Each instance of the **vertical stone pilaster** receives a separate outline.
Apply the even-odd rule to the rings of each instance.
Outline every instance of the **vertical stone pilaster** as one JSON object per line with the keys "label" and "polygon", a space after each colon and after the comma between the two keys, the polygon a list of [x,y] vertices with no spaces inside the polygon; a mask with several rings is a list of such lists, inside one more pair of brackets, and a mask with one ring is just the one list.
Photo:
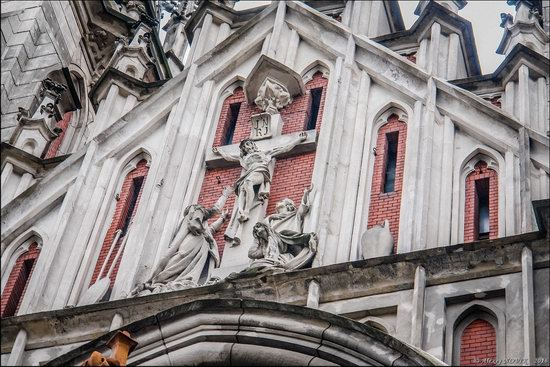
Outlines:
{"label": "vertical stone pilaster", "polygon": [[7,365],[12,366],[18,366],[22,365],[22,360],[27,340],[27,333],[25,329],[20,329],[17,335],[14,343],[8,360]]}
{"label": "vertical stone pilaster", "polygon": [[307,301],[306,306],[312,308],[318,309],[319,307],[320,293],[320,288],[319,283],[314,280],[312,280],[309,284],[308,290]]}
{"label": "vertical stone pilaster", "polygon": [[414,347],[422,348],[423,328],[424,306],[426,279],[425,269],[421,266],[417,266],[415,273],[412,308],[411,339],[410,342]]}
{"label": "vertical stone pilaster", "polygon": [[535,359],[535,336],[534,313],[534,298],[532,252],[528,247],[523,247],[521,256],[522,268],[522,288],[523,314],[524,358],[524,366],[534,365]]}

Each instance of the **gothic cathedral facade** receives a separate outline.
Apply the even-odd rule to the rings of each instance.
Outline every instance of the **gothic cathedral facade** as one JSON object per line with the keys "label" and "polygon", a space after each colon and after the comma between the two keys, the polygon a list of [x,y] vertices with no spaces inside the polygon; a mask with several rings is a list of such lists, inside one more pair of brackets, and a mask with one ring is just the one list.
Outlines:
{"label": "gothic cathedral facade", "polygon": [[549,365],[550,257],[550,165],[549,80],[550,4],[539,0],[508,0],[512,14],[501,14],[503,35],[496,51],[505,58],[493,73],[482,74],[471,23],[461,16],[466,0],[418,0],[415,23],[407,30],[398,1],[275,1],[253,7],[226,0],[120,0],[52,1],[1,1],[1,365],[199,365]]}

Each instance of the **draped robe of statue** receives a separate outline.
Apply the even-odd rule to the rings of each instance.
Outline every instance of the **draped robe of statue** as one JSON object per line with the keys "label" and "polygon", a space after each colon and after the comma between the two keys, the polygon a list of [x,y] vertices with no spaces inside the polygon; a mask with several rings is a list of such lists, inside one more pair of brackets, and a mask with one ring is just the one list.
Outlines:
{"label": "draped robe of statue", "polygon": [[309,265],[316,253],[317,247],[317,238],[315,233],[303,233],[303,227],[304,217],[310,210],[309,195],[310,190],[306,190],[302,199],[301,205],[297,208],[289,198],[277,203],[277,213],[267,217],[264,222],[258,222],[254,227],[253,232],[255,240],[255,245],[251,247],[248,253],[249,258],[254,260],[251,264],[243,273],[254,273],[268,271],[283,271],[303,268]]}
{"label": "draped robe of statue", "polygon": [[224,205],[230,190],[226,189],[213,207],[209,209],[197,204],[188,206],[184,211],[184,215],[177,226],[175,234],[170,243],[168,251],[156,267],[150,279],[135,289],[132,294],[144,295],[150,293],[158,293],[203,285],[209,280],[213,268],[219,266],[220,259],[217,244],[214,238],[214,234],[222,225],[225,218],[225,213],[211,225],[208,225],[208,219],[220,212]]}

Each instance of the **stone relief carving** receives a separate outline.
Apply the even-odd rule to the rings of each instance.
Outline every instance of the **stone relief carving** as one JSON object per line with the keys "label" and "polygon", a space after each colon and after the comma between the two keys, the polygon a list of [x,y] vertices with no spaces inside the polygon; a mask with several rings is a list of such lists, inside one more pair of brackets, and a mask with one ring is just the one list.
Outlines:
{"label": "stone relief carving", "polygon": [[[214,233],[220,228],[227,217],[227,211],[220,212],[232,191],[231,187],[226,187],[222,195],[211,209],[198,204],[191,205],[186,208],[168,248],[168,250],[154,270],[149,280],[139,285],[131,292],[129,296],[140,296],[155,293],[159,293],[201,286],[214,282],[210,278],[212,269],[219,266],[220,261],[217,243],[214,238]],[[211,217],[221,212],[220,216],[212,225],[208,226],[208,221]]]}
{"label": "stone relief carving", "polygon": [[291,97],[287,89],[280,83],[270,78],[266,78],[259,89],[257,96],[254,102],[262,110],[270,114],[277,114],[280,109],[291,103]]}
{"label": "stone relief carving", "polygon": [[238,162],[245,170],[244,174],[234,184],[235,192],[238,197],[236,201],[236,206],[225,234],[226,241],[232,246],[239,245],[241,241],[242,223],[248,221],[251,210],[262,204],[269,196],[271,179],[271,175],[269,165],[276,156],[289,151],[307,138],[307,133],[302,133],[297,137],[284,146],[272,148],[264,151],[260,150],[253,140],[247,139],[240,142],[240,155],[235,155],[213,147],[213,153],[221,155],[226,161]]}
{"label": "stone relief carving", "polygon": [[317,251],[317,236],[314,232],[304,234],[303,227],[304,219],[310,209],[310,194],[313,187],[305,189],[300,206],[298,208],[291,199],[286,198],[276,204],[276,213],[268,216],[265,221],[256,223],[253,229],[253,234],[255,241],[254,245],[249,249],[248,257],[253,260],[249,267],[239,273],[230,274],[229,279],[266,272],[277,272],[293,270],[303,268],[310,264]]}
{"label": "stone relief carving", "polygon": [[385,219],[382,225],[376,225],[365,232],[362,236],[361,243],[364,259],[390,255],[392,253],[394,245],[394,240],[389,227],[389,220]]}
{"label": "stone relief carving", "polygon": [[18,121],[22,118],[29,118],[30,116],[30,111],[27,109],[22,107],[18,107],[17,119]]}
{"label": "stone relief carving", "polygon": [[43,97],[49,94],[52,96],[56,104],[58,102],[61,96],[61,95],[67,88],[66,86],[53,80],[49,78],[47,78],[42,81],[42,84],[41,97]]}

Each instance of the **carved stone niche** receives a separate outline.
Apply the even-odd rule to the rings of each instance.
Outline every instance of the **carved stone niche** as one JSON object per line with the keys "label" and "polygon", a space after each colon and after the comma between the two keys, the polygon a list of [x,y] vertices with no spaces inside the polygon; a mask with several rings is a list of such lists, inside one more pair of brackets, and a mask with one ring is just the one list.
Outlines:
{"label": "carved stone niche", "polygon": [[291,103],[293,97],[305,94],[305,87],[300,75],[285,65],[265,55],[262,55],[248,76],[244,85],[245,94],[248,104],[254,103],[266,112],[272,115],[277,114],[280,109]]}

